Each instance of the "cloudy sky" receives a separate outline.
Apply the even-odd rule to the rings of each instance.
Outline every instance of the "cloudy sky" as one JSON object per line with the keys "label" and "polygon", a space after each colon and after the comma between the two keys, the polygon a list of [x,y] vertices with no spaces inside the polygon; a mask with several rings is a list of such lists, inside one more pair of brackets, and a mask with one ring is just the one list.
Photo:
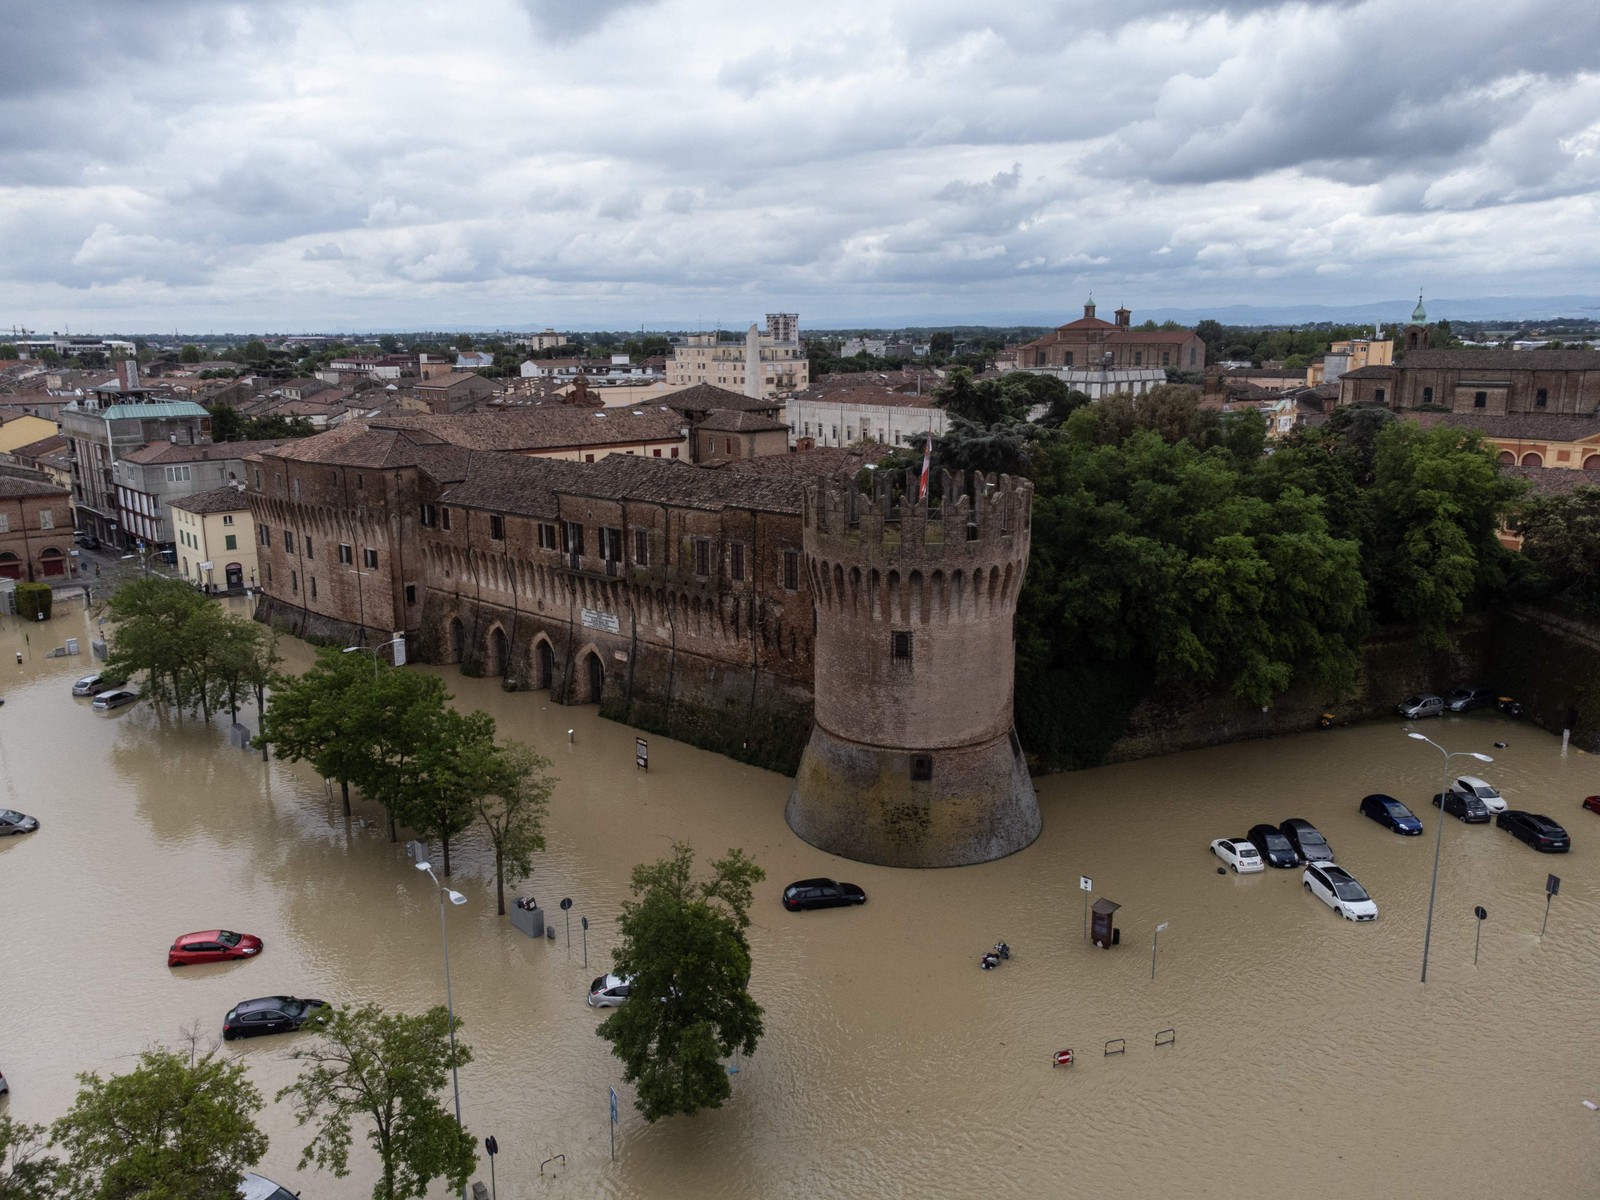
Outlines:
{"label": "cloudy sky", "polygon": [[1307,0],[1053,0],[815,0],[788,5],[678,0],[57,0],[8,8],[0,116],[0,328],[174,330],[743,325],[771,308],[799,310],[803,323],[1074,313],[1086,295],[1139,310],[1228,304],[1351,303],[1391,297],[1600,293],[1600,84],[1594,0]]}

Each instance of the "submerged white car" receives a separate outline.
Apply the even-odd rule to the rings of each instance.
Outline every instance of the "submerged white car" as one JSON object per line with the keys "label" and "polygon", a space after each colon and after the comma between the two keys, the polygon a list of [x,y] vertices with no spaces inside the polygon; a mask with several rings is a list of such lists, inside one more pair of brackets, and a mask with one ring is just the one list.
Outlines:
{"label": "submerged white car", "polygon": [[1243,839],[1219,838],[1210,843],[1213,853],[1233,868],[1236,873],[1262,872],[1265,868],[1260,852],[1250,841]]}
{"label": "submerged white car", "polygon": [[1507,810],[1507,802],[1494,787],[1481,778],[1470,776],[1461,776],[1456,781],[1453,789],[1481,800],[1493,817]]}
{"label": "submerged white car", "polygon": [[1303,884],[1305,888],[1347,919],[1354,921],[1372,921],[1378,917],[1378,909],[1364,888],[1344,869],[1332,863],[1323,863],[1308,865],[1303,875]]}

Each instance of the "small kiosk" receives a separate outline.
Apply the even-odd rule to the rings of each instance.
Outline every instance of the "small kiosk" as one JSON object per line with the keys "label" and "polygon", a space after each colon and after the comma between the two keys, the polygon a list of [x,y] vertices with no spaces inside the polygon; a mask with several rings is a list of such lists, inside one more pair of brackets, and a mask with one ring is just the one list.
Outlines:
{"label": "small kiosk", "polygon": [[1119,904],[1103,897],[1095,900],[1092,905],[1091,938],[1094,945],[1103,949],[1120,944],[1120,930],[1113,927],[1113,914],[1120,908]]}

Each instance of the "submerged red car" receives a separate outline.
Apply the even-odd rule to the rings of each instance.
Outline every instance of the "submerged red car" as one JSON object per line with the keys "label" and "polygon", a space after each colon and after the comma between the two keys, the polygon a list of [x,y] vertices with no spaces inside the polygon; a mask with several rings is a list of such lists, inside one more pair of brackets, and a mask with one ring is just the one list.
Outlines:
{"label": "submerged red car", "polygon": [[1582,803],[1582,808],[1600,814],[1600,795],[1592,795],[1585,798]]}
{"label": "submerged red car", "polygon": [[263,949],[263,941],[258,937],[226,930],[212,930],[185,934],[176,939],[168,951],[168,966],[172,967],[254,957]]}

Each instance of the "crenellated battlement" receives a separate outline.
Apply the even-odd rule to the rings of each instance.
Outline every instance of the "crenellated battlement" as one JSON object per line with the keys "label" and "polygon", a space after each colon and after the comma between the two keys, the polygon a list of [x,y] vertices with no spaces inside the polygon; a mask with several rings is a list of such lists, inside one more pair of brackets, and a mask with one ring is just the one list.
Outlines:
{"label": "crenellated battlement", "polygon": [[805,487],[804,532],[807,554],[832,560],[854,557],[909,566],[921,558],[929,563],[1026,558],[1031,522],[1032,483],[1025,479],[991,474],[941,471],[930,482],[929,496],[917,500],[920,472],[907,469],[904,491],[897,491],[893,476],[877,473],[869,493],[854,485],[820,477]]}

